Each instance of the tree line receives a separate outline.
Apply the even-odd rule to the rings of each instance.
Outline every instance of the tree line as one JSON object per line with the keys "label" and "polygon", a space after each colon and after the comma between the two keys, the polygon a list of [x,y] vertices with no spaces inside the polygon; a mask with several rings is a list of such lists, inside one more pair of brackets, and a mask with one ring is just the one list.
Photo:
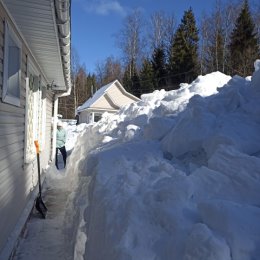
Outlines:
{"label": "tree line", "polygon": [[244,77],[252,74],[254,61],[259,58],[260,50],[260,6],[255,5],[254,12],[251,12],[248,0],[240,1],[240,4],[230,2],[225,4],[217,0],[213,11],[209,14],[203,14],[198,25],[191,7],[185,11],[178,27],[174,15],[167,15],[161,11],[153,13],[148,21],[143,20],[140,11],[136,10],[125,18],[122,28],[116,36],[116,41],[122,53],[122,58],[108,57],[104,62],[96,64],[96,72],[92,74],[87,74],[85,66],[81,64],[76,51],[72,50],[72,74],[73,84],[71,96],[60,98],[59,111],[65,118],[75,118],[75,108],[84,103],[99,88],[115,79],[119,80],[127,91],[139,97],[144,93],[148,93],[158,89],[170,90],[179,88],[179,84],[183,82],[188,83],[192,82],[199,74],[203,75],[215,71],[219,71],[229,75],[239,75]]}

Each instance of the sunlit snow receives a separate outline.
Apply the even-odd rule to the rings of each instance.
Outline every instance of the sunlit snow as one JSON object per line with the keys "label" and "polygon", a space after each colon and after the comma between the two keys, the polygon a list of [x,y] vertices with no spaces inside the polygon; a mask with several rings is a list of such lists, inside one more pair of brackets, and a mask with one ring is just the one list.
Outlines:
{"label": "sunlit snow", "polygon": [[[171,91],[158,90],[142,96],[142,100],[121,109],[118,114],[112,116],[107,114],[96,124],[67,125],[68,136],[67,149],[72,150],[66,170],[56,171],[52,165],[47,171],[45,194],[57,188],[57,182],[67,185],[68,199],[63,201],[66,214],[62,218],[53,219],[54,223],[61,221],[67,229],[64,236],[69,239],[72,250],[71,259],[106,260],[226,260],[247,260],[258,259],[260,255],[260,97],[260,60],[255,65],[256,71],[252,77],[243,78],[236,76],[232,78],[219,72],[215,72],[198,78],[190,84],[182,84],[180,89]],[[40,259],[31,254],[24,258],[20,255],[20,259]],[[33,239],[27,244],[33,247],[35,243]],[[21,243],[20,252],[27,250]]]}

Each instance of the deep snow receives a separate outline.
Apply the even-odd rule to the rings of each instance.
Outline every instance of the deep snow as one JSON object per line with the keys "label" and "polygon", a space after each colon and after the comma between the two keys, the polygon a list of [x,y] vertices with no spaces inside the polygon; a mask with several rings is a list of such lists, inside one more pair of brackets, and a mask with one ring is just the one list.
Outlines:
{"label": "deep snow", "polygon": [[[53,166],[47,169],[45,193],[56,190],[57,201],[62,201],[63,196],[64,212],[60,218],[53,215],[53,223],[59,223],[59,229],[65,227],[62,237],[68,240],[63,255],[64,259],[111,260],[168,260],[172,259],[195,260],[257,260],[260,255],[260,86],[260,60],[255,65],[256,71],[252,78],[230,77],[218,72],[199,77],[191,84],[183,84],[179,90],[169,91],[160,90],[143,96],[141,101],[125,107],[116,115],[106,115],[96,124],[74,126],[68,125],[69,140],[66,145],[72,150],[66,171],[55,171]],[[30,247],[37,247],[37,243],[29,236],[21,242],[16,259],[45,259],[35,257],[34,253],[21,258]],[[44,225],[48,229],[48,218]],[[59,194],[58,185],[63,191]],[[37,229],[31,224],[31,230]]]}

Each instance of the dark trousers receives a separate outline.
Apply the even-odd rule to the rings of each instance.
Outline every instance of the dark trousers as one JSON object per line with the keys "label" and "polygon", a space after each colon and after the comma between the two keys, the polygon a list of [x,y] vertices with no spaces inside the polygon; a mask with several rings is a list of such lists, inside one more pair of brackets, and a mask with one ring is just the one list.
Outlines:
{"label": "dark trousers", "polygon": [[64,146],[60,148],[56,148],[56,153],[55,164],[57,168],[58,169],[59,169],[58,166],[58,151],[59,149],[62,155],[64,164],[64,169],[66,166],[66,162],[67,154],[65,146]]}

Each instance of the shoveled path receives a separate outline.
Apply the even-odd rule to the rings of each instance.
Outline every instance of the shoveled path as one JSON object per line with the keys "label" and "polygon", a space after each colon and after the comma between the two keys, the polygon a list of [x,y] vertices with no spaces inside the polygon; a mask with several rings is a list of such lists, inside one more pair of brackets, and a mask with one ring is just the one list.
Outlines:
{"label": "shoveled path", "polygon": [[40,215],[35,208],[33,210],[27,223],[23,233],[19,241],[18,247],[16,249],[12,260],[69,260],[73,259],[74,249],[72,238],[73,229],[69,216],[71,219],[71,214],[66,214],[67,204],[69,203],[71,191],[70,184],[70,178],[69,174],[65,174],[65,169],[60,170],[59,172],[55,169],[56,174],[64,175],[66,177],[48,180],[48,175],[47,175],[45,184],[43,188],[43,200],[48,210],[46,219],[42,219]]}

